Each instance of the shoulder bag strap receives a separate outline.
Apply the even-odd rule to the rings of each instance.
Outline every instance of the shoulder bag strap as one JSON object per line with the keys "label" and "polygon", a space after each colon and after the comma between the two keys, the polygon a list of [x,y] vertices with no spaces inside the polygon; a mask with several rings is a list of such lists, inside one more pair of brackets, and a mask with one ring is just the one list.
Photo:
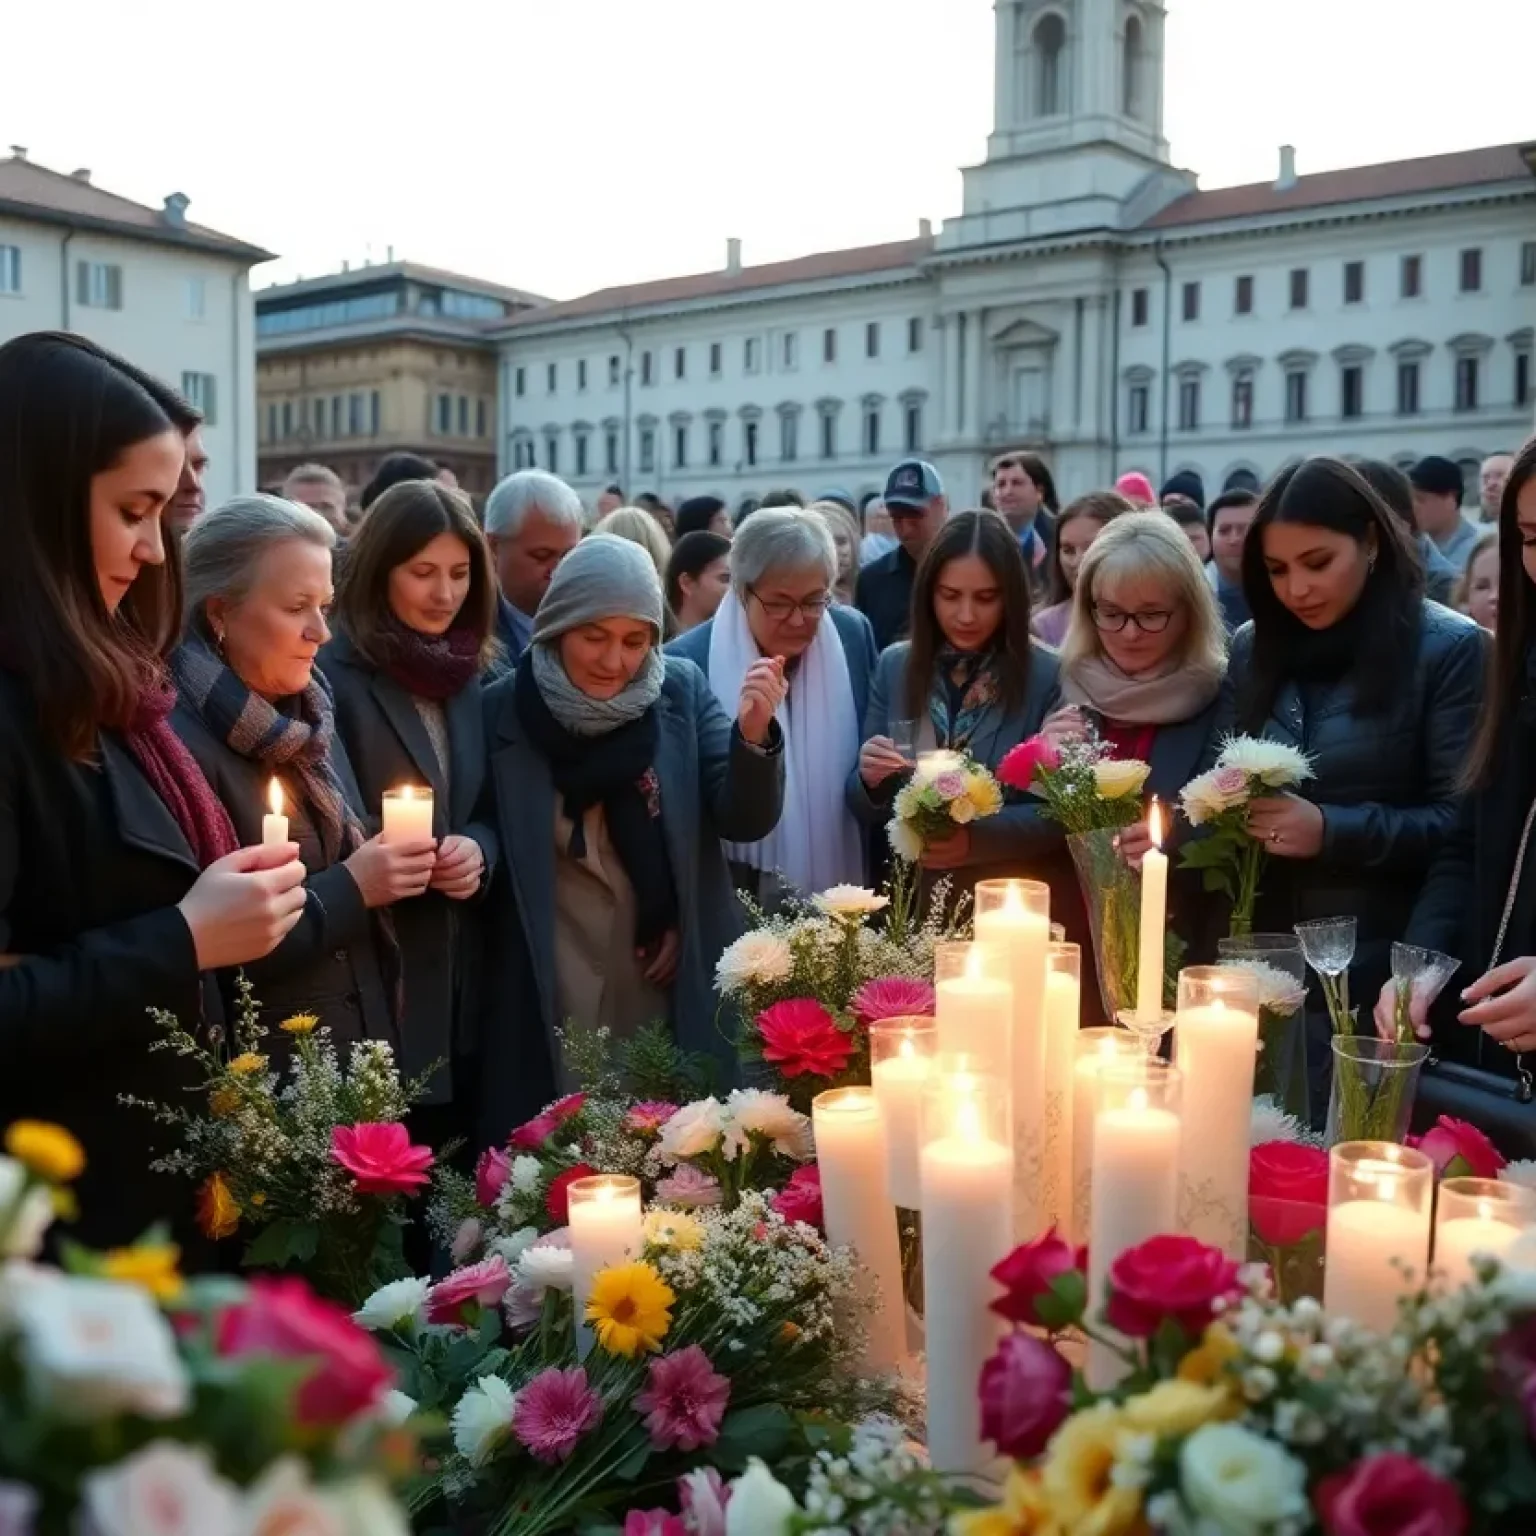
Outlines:
{"label": "shoulder bag strap", "polygon": [[[1533,828],[1536,824],[1536,798],[1533,799],[1525,819],[1500,923],[1488,968],[1493,969],[1500,963],[1514,909]],[[1520,1080],[1517,1096],[1524,1102],[1530,1102],[1536,1089],[1531,1070],[1525,1064],[1523,1052],[1516,1055],[1516,1070]]]}

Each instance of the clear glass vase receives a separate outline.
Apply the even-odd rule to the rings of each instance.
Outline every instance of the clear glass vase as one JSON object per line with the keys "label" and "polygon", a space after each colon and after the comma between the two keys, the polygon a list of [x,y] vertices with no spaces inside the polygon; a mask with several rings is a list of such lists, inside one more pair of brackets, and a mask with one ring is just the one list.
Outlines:
{"label": "clear glass vase", "polygon": [[1333,1075],[1326,1132],[1328,1146],[1353,1141],[1378,1141],[1402,1143],[1408,1133],[1420,1070],[1429,1050],[1423,1043],[1388,1041],[1375,1036],[1337,1035],[1332,1039]]}
{"label": "clear glass vase", "polygon": [[1122,1011],[1135,1009],[1137,999],[1137,974],[1139,965],[1140,875],[1125,863],[1115,845],[1120,829],[1107,828],[1068,835],[1067,842],[1086,904],[1105,1021],[1114,1021]]}
{"label": "clear glass vase", "polygon": [[1219,963],[1254,970],[1260,980],[1260,1052],[1255,1071],[1255,1096],[1269,1096],[1276,1105],[1305,1124],[1310,1122],[1304,1015],[1307,964],[1300,940],[1293,934],[1254,934],[1222,938],[1218,942]]}
{"label": "clear glass vase", "polygon": [[1327,1205],[1253,1196],[1249,1203],[1250,1232],[1247,1256],[1250,1262],[1269,1264],[1277,1300],[1289,1306],[1305,1295],[1321,1301],[1324,1281]]}

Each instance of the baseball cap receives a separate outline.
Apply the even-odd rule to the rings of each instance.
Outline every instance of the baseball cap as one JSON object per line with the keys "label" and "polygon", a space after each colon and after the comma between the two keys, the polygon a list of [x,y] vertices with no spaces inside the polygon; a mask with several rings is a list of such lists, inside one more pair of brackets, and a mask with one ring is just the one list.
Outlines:
{"label": "baseball cap", "polygon": [[856,513],[858,509],[854,497],[845,489],[838,487],[833,487],[819,492],[812,500],[834,502],[844,507],[851,513]]}
{"label": "baseball cap", "polygon": [[1460,500],[1464,493],[1464,482],[1461,470],[1455,462],[1438,455],[1422,457],[1408,472],[1408,478],[1414,488],[1430,494],[1445,495],[1454,495]]}
{"label": "baseball cap", "polygon": [[929,502],[943,494],[943,486],[937,470],[928,462],[918,459],[906,459],[897,464],[888,477],[883,499],[888,509],[894,512],[923,511]]}

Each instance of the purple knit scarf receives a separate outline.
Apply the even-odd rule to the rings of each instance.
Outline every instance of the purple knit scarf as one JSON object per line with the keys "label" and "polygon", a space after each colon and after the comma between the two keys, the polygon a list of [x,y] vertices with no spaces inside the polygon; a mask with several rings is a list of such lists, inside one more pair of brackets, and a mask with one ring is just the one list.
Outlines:
{"label": "purple knit scarf", "polygon": [[411,696],[441,703],[457,695],[479,673],[482,640],[469,626],[457,623],[441,636],[428,636],[402,623],[392,613],[387,616],[381,632],[381,669]]}

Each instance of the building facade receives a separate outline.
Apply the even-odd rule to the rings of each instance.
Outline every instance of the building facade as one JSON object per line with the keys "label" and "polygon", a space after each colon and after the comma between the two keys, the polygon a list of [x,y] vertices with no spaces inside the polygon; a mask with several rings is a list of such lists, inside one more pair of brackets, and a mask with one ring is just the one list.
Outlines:
{"label": "building facade", "polygon": [[1208,192],[1171,164],[1162,130],[1164,7],[1160,0],[997,0],[994,128],[985,162],[964,172],[963,209],[935,236],[751,267],[732,241],[722,271],[608,290],[520,314],[499,328],[502,471],[535,463],[567,476],[589,500],[608,482],[673,498],[710,490],[739,503],[778,485],[875,489],[894,459],[911,450],[935,460],[959,505],[976,501],[991,456],[1025,446],[1048,457],[1064,497],[1104,485],[1133,468],[1159,482],[1180,468],[1200,471],[1208,490],[1260,482],[1305,453],[1340,452],[1408,461],[1433,451],[1470,463],[1529,434],[1536,393],[1531,377],[1536,305],[1536,146],[1506,146],[1306,176],[1283,149],[1272,181]]}
{"label": "building facade", "polygon": [[418,453],[453,471],[463,488],[477,495],[489,490],[496,479],[497,350],[485,330],[540,302],[536,296],[406,262],[390,262],[263,289],[255,296],[261,485],[273,489],[298,464],[318,460],[338,472],[355,496],[387,454],[403,451]]}
{"label": "building facade", "polygon": [[18,146],[0,164],[0,342],[34,330],[60,330],[83,334],[179,389],[205,414],[204,440],[210,459],[205,489],[210,505],[253,486],[256,472],[254,315],[248,276],[251,266],[272,258],[270,252],[187,221],[188,198],[173,193],[157,211],[95,187],[87,169],[65,176],[32,161]]}

